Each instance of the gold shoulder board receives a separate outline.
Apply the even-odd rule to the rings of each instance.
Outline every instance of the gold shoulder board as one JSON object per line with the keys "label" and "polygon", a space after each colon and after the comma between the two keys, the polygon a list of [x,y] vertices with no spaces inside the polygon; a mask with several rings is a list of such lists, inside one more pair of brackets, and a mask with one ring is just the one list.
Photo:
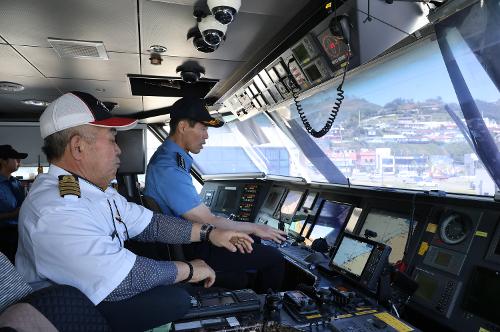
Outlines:
{"label": "gold shoulder board", "polygon": [[81,197],[81,193],[78,179],[76,176],[72,175],[60,175],[58,176],[59,182],[59,186],[60,196],[63,197],[67,195],[72,195],[76,196]]}

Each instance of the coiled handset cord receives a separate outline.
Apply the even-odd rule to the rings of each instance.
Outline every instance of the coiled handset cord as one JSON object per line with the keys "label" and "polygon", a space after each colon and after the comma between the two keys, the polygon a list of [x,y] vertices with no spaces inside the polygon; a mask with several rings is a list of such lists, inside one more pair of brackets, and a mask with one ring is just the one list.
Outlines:
{"label": "coiled handset cord", "polygon": [[332,126],[340,109],[342,103],[344,99],[344,93],[343,86],[349,64],[350,49],[350,45],[347,44],[348,49],[347,54],[347,59],[342,76],[342,80],[337,89],[337,96],[328,119],[324,126],[321,130],[317,131],[313,129],[308,120],[306,116],[300,101],[298,99],[300,88],[293,77],[291,73],[290,65],[293,60],[293,58],[289,61],[287,65],[290,77],[289,78],[290,83],[292,91],[292,95],[299,115],[306,130],[310,135],[316,138],[322,137],[328,133]]}

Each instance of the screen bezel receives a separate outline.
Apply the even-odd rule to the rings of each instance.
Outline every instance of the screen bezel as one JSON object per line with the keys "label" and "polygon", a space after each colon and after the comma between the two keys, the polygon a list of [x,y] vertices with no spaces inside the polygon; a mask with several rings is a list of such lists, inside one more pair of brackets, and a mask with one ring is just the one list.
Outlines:
{"label": "screen bezel", "polygon": [[[302,210],[303,209],[307,209],[307,211],[311,211],[314,207],[317,200],[318,200],[319,194],[318,192],[310,191],[309,191],[305,197],[301,205]],[[312,201],[310,206],[309,207],[305,207],[304,205],[307,200],[307,199],[310,195],[314,195],[314,197]]]}
{"label": "screen bezel", "polygon": [[[228,213],[226,212],[235,213],[237,212],[237,208],[240,202],[240,194],[241,190],[242,189],[237,186],[220,185],[217,189],[215,197],[213,198],[215,202],[214,203],[213,211],[215,212]],[[224,209],[226,210],[221,209],[224,207],[220,206],[219,205],[219,200],[223,192],[229,192],[234,193],[235,197],[236,196],[234,204],[230,209]],[[232,189],[225,189],[229,187],[230,188],[235,188],[234,190]]]}
{"label": "screen bezel", "polygon": [[[367,265],[378,246],[386,246],[377,242],[348,233],[344,233],[339,237],[338,244],[335,249],[330,258],[329,267],[333,270],[343,275],[356,282],[360,282],[365,272]],[[337,253],[344,238],[347,237],[357,241],[366,243],[372,245],[373,247],[368,258],[366,263],[361,272],[359,276],[348,271],[332,263]]]}
{"label": "screen bezel", "polygon": [[[473,278],[476,278],[480,272],[500,274],[500,271],[497,269],[493,269],[483,266],[475,266],[472,272],[466,285],[461,305],[463,309],[485,320],[493,323],[499,326],[500,322],[500,318],[496,317],[496,321],[492,321],[492,317],[486,317],[482,311],[481,315],[475,306],[473,302],[469,304],[465,303],[470,300],[473,286],[472,284]],[[488,306],[493,306],[493,303],[488,303]],[[488,285],[480,285],[486,287]]]}
{"label": "screen bezel", "polygon": [[[274,186],[270,188],[268,193],[266,197],[261,206],[260,211],[269,215],[270,216],[274,216],[275,213],[282,200],[283,196],[286,192],[286,188],[277,186]],[[278,197],[277,198],[276,202],[274,203],[274,207],[268,207],[270,208],[265,207],[267,201],[272,193],[273,192],[277,192]]]}
{"label": "screen bezel", "polygon": [[[125,131],[118,131],[116,137],[116,141],[121,150],[120,161],[120,166],[117,171],[117,174],[145,174],[147,161],[146,154],[147,149],[146,128],[142,126],[136,126],[135,128]],[[140,136],[140,140],[136,139]]]}
{"label": "screen bezel", "polygon": [[[304,198],[304,191],[292,189],[288,190],[287,189],[286,195],[283,196],[282,199],[281,203],[279,205],[279,216],[280,221],[286,223],[291,224],[294,215],[295,215],[299,208]],[[291,192],[296,192],[301,193],[301,195],[292,213],[291,214],[282,212],[283,205],[288,197],[290,193]]]}
{"label": "screen bezel", "polygon": [[[349,206],[349,210],[347,214],[346,219],[343,226],[342,227],[339,231],[339,235],[337,237],[333,246],[331,247],[335,247],[341,242],[339,242],[341,237],[344,232],[350,217],[354,208],[352,204],[325,199],[323,199],[320,203],[317,209],[313,219],[310,227],[305,237],[310,240],[310,236],[314,228],[324,206],[326,202],[348,206]],[[314,207],[317,202],[315,201],[312,206]]]}
{"label": "screen bezel", "polygon": [[[365,236],[361,232],[365,224],[368,217],[371,213],[380,213],[397,218],[408,219],[411,223],[411,216],[408,212],[411,206],[405,207],[405,206],[395,209],[386,209],[388,208],[379,204],[371,204],[364,207],[362,213],[359,218],[353,232],[355,234],[362,237]],[[416,213],[413,219],[413,225],[410,224],[409,227],[414,227],[412,232],[410,235],[410,230],[409,228],[408,239],[411,242],[405,245],[405,249],[408,244],[408,252],[405,254],[412,252],[412,247],[411,249],[413,239],[416,235],[417,228],[419,225],[418,219]],[[381,242],[377,242],[385,245],[389,245],[387,243]],[[403,255],[402,259],[404,259],[404,251]],[[395,252],[392,250],[391,254]],[[374,239],[374,241],[378,241]]]}

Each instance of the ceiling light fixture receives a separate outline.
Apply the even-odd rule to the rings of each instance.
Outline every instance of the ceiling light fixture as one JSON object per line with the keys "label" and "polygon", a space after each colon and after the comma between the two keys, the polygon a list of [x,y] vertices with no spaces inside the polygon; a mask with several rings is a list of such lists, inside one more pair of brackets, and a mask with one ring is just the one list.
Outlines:
{"label": "ceiling light fixture", "polygon": [[162,61],[163,61],[162,57],[162,53],[165,53],[167,50],[167,48],[161,45],[151,45],[148,51],[149,53],[150,51],[150,56],[149,60],[152,65],[161,65]]}
{"label": "ceiling light fixture", "polygon": [[0,83],[0,91],[13,92],[19,92],[24,90],[26,88],[22,85],[14,82],[2,81]]}
{"label": "ceiling light fixture", "polygon": [[27,105],[42,107],[45,107],[49,105],[50,103],[46,101],[42,100],[32,99],[25,99],[27,100],[22,100],[21,102]]}

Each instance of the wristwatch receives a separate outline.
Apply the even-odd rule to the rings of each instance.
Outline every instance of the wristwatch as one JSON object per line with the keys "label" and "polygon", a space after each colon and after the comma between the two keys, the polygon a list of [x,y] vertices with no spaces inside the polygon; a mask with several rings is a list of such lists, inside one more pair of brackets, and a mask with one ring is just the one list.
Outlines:
{"label": "wristwatch", "polygon": [[214,225],[210,224],[204,224],[201,226],[200,233],[200,241],[203,242],[209,241],[209,235],[211,232],[215,227]]}

